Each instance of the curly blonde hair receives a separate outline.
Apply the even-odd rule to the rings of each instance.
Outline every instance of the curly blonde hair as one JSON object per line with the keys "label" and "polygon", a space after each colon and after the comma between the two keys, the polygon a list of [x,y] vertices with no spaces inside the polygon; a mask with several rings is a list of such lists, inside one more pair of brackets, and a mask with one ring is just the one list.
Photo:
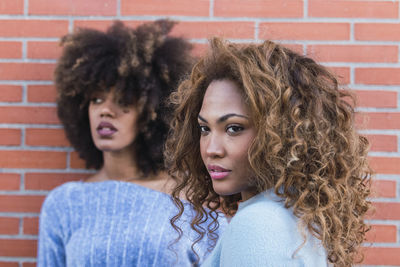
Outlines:
{"label": "curly blonde hair", "polygon": [[[213,189],[210,177],[201,159],[199,143],[200,135],[197,119],[207,87],[214,80],[228,79],[236,83],[242,91],[254,122],[257,134],[248,152],[248,159],[255,175],[252,182],[260,192],[273,188],[276,194],[283,199],[286,208],[290,208],[309,232],[320,239],[327,252],[327,259],[336,266],[350,266],[359,259],[359,248],[369,228],[364,221],[364,216],[371,206],[367,198],[370,194],[371,170],[367,162],[368,140],[356,132],[354,124],[354,102],[348,101],[355,98],[347,91],[339,88],[337,79],[324,67],[308,57],[300,55],[282,46],[269,41],[259,44],[238,45],[227,42],[218,38],[212,38],[210,52],[198,62],[193,69],[190,78],[184,81],[170,99],[175,111],[165,152],[170,175],[177,180],[177,185],[173,192],[174,201],[180,211],[170,222],[181,235],[179,227],[175,223],[183,211],[183,204],[179,198],[183,193],[196,212],[190,226],[199,234],[197,242],[207,235],[215,241],[216,237],[215,231],[218,227],[218,209],[222,209],[232,215],[237,211],[240,194],[223,197],[219,196]],[[213,219],[207,230],[199,225],[209,217]]]}

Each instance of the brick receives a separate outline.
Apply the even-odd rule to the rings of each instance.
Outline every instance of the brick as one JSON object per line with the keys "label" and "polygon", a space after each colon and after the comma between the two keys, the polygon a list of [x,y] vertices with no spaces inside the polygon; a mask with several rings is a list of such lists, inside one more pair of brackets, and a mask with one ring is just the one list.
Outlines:
{"label": "brick", "polygon": [[269,0],[254,0],[250,1],[246,0],[214,0],[214,16],[221,17],[243,17],[280,18],[284,17],[289,18],[303,17],[303,1],[299,0],[285,0],[281,1]]}
{"label": "brick", "polygon": [[0,3],[0,14],[5,15],[14,15],[23,14],[24,10],[24,0],[2,0]]}
{"label": "brick", "polygon": [[350,82],[350,68],[348,67],[328,67],[329,70],[334,74],[335,74],[340,84],[344,84],[343,85],[351,83]]}
{"label": "brick", "polygon": [[36,257],[37,253],[37,240],[33,240],[13,239],[0,239],[0,256],[7,257]]}
{"label": "brick", "polygon": [[0,108],[0,123],[12,123],[45,124],[59,124],[59,120],[58,120],[55,107],[19,107],[5,106]]}
{"label": "brick", "polygon": [[19,190],[20,186],[20,176],[19,174],[11,173],[0,173],[0,190]]}
{"label": "brick", "polygon": [[357,99],[357,106],[360,107],[364,107],[385,108],[396,108],[398,107],[397,100],[397,92],[390,91],[376,90],[357,90],[352,92],[356,93]]}
{"label": "brick", "polygon": [[[208,43],[192,43],[194,47],[193,48],[193,55],[198,57],[203,56],[206,54],[207,50],[209,47]],[[300,54],[303,54],[303,45],[299,44],[293,44],[279,43],[282,45],[287,48]]]}
{"label": "brick", "polygon": [[386,247],[365,247],[363,249],[365,256],[364,260],[362,264],[365,265],[374,265],[381,266],[385,265],[398,266],[400,265],[400,248]]}
{"label": "brick", "polygon": [[137,0],[133,1],[129,0],[121,0],[121,15],[160,15],[165,16],[172,15],[195,16],[209,16],[209,0],[193,0],[189,1],[185,0]]}
{"label": "brick", "polygon": [[[192,43],[194,47],[193,50],[193,55],[198,57],[203,56],[204,56],[209,46],[208,43]],[[300,54],[303,54],[303,45],[299,44],[293,44],[279,43],[282,45],[287,48]]]}
{"label": "brick", "polygon": [[30,146],[59,146],[66,147],[70,145],[65,136],[64,131],[63,129],[36,129],[30,128],[32,129],[26,129],[26,138],[25,143]]}
{"label": "brick", "polygon": [[395,198],[396,196],[396,181],[384,180],[373,180],[372,185],[372,197],[389,198]]}
{"label": "brick", "polygon": [[0,167],[7,168],[37,168],[58,169],[62,169],[66,167],[66,152],[44,151],[10,151],[0,150]]}
{"label": "brick", "polygon": [[19,262],[6,261],[4,261],[0,260],[0,266],[3,267],[20,267]]}
{"label": "brick", "polygon": [[57,94],[56,89],[53,85],[28,85],[27,89],[27,98],[29,102],[46,102],[55,103]]}
{"label": "brick", "polygon": [[0,44],[0,58],[11,58],[9,59],[21,58],[22,56],[22,44],[21,42],[7,41],[1,41]]}
{"label": "brick", "polygon": [[377,112],[375,113],[367,113],[357,114],[356,117],[356,126],[362,129],[400,129],[400,113]]}
{"label": "brick", "polygon": [[67,0],[69,1],[61,0],[29,0],[29,15],[63,15],[86,16],[113,16],[117,15],[117,1],[113,0],[87,0],[83,1],[79,0]]}
{"label": "brick", "polygon": [[19,218],[5,217],[0,217],[0,234],[5,235],[15,235],[19,233]]}
{"label": "brick", "polygon": [[25,190],[51,190],[56,187],[67,182],[71,181],[75,181],[82,180],[92,175],[91,174],[83,173],[26,173],[25,176]]}
{"label": "brick", "polygon": [[22,265],[22,267],[36,267],[37,266],[36,263],[32,262],[24,262]]}
{"label": "brick", "polygon": [[43,63],[0,63],[0,80],[45,80],[50,81],[53,79],[53,75],[55,67],[55,64]]}
{"label": "brick", "polygon": [[366,136],[370,142],[371,146],[371,151],[396,152],[397,152],[398,148],[398,140],[397,136],[393,135],[366,135]]}
{"label": "brick", "polygon": [[398,3],[395,1],[372,1],[368,0],[364,1],[356,0],[358,1],[350,0],[343,1],[341,0],[334,0],[330,1],[322,0],[309,0],[308,5],[308,15],[311,17],[337,17],[360,18],[398,18]]}
{"label": "brick", "polygon": [[355,68],[355,82],[359,84],[364,84],[385,85],[400,85],[400,68]]}
{"label": "brick", "polygon": [[70,155],[70,167],[74,169],[86,169],[86,165],[85,161],[80,158],[77,152],[71,152]]}
{"label": "brick", "polygon": [[0,20],[1,27],[0,28],[0,36],[3,37],[54,37],[59,38],[59,37],[68,33],[68,21],[64,20]]}
{"label": "brick", "polygon": [[61,55],[62,49],[58,42],[42,41],[31,41],[27,42],[27,56],[28,58],[37,59],[58,59]]}
{"label": "brick", "polygon": [[22,144],[21,143],[21,130],[17,129],[10,129],[6,128],[8,129],[0,129],[0,137],[1,135],[0,141],[0,145],[13,146]]}
{"label": "brick", "polygon": [[38,213],[44,200],[45,196],[40,196],[34,195],[36,196],[22,195],[0,195],[0,212],[33,212]]}
{"label": "brick", "polygon": [[0,102],[18,102],[22,101],[22,88],[21,86],[11,85],[0,85]]}
{"label": "brick", "polygon": [[39,226],[39,217],[24,217],[23,220],[23,233],[29,235],[36,235],[38,234]]}
{"label": "brick", "polygon": [[[100,31],[104,31],[109,27],[112,25],[113,21],[111,20],[75,20],[74,23],[74,30],[78,29],[79,28],[88,28],[95,29]],[[145,21],[123,21],[124,25],[134,28],[138,26],[144,22]]]}
{"label": "brick", "polygon": [[285,40],[349,40],[350,36],[350,25],[347,23],[315,23],[293,22],[282,23],[278,22],[270,22],[266,23],[260,23],[259,30],[259,38],[262,39]]}
{"label": "brick", "polygon": [[372,225],[370,231],[368,231],[366,236],[367,242],[372,243],[393,243],[397,242],[397,229],[396,225]]}
{"label": "brick", "polygon": [[49,124],[58,124],[59,122],[57,117],[55,107],[9,107],[0,107],[0,123],[26,123]]}
{"label": "brick", "polygon": [[208,44],[202,43],[193,43],[192,55],[196,57],[200,57],[205,56],[206,53],[208,48]]}
{"label": "brick", "polygon": [[400,23],[355,23],[354,28],[354,36],[356,40],[385,41],[400,41]]}
{"label": "brick", "polygon": [[3,267],[19,267],[19,263],[17,262],[4,261],[0,261],[0,266]]}
{"label": "brick", "polygon": [[400,174],[400,158],[390,157],[370,157],[370,164],[374,171],[379,174]]}
{"label": "brick", "polygon": [[295,52],[299,53],[301,55],[305,54],[304,53],[303,49],[303,45],[299,44],[292,44],[280,43],[280,44],[289,49],[290,49]]}
{"label": "brick", "polygon": [[317,61],[328,62],[388,62],[393,63],[398,62],[398,46],[390,45],[322,45],[311,45],[307,47],[307,54],[313,56]]}
{"label": "brick", "polygon": [[378,220],[400,220],[400,203],[390,202],[373,202],[374,210],[373,210],[371,215],[371,219]]}
{"label": "brick", "polygon": [[182,36],[186,38],[209,38],[213,36],[218,36],[226,38],[243,39],[254,39],[254,31],[255,31],[253,22],[181,22],[175,26],[171,33],[173,35]]}

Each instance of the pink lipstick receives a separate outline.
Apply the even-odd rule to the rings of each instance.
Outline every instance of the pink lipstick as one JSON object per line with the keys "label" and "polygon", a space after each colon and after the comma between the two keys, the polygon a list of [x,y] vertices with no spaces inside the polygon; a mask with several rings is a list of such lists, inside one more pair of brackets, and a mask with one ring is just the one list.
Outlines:
{"label": "pink lipstick", "polygon": [[111,123],[107,122],[101,122],[96,129],[98,134],[102,137],[106,138],[111,137],[114,133],[118,131]]}
{"label": "pink lipstick", "polygon": [[226,177],[226,176],[230,174],[231,170],[226,169],[217,165],[208,165],[207,168],[209,172],[211,178],[214,179],[222,179]]}

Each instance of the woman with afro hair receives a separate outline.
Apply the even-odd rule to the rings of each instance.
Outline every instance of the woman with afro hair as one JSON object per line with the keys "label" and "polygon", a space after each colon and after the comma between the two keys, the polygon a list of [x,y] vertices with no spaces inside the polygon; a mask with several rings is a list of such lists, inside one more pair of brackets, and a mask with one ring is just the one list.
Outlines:
{"label": "woman with afro hair", "polygon": [[175,209],[170,196],[173,182],[165,171],[162,151],[168,130],[170,111],[164,101],[182,77],[189,71],[193,62],[190,56],[191,45],[182,38],[167,36],[175,24],[167,19],[143,24],[134,29],[124,26],[122,22],[116,22],[105,32],[89,29],[81,29],[62,38],[63,52],[55,71],[55,83],[58,93],[57,105],[59,117],[64,127],[67,138],[89,168],[98,170],[85,181],[69,182],[53,190],[47,197],[41,209],[37,266],[192,266],[207,253],[207,240],[192,248],[192,244],[198,237],[195,231],[185,231],[185,239],[173,244],[176,233],[169,223]]}
{"label": "woman with afro hair", "polygon": [[[363,219],[370,206],[369,200],[371,171],[367,162],[368,140],[356,132],[354,125],[354,110],[349,92],[338,87],[337,79],[324,67],[308,57],[300,55],[282,46],[269,41],[258,44],[237,45],[214,37],[209,53],[194,66],[190,78],[182,82],[177,91],[170,96],[175,111],[171,131],[166,147],[167,163],[170,167],[170,174],[178,181],[173,196],[180,211],[170,222],[178,231],[181,227],[178,220],[187,208],[178,197],[183,193],[196,212],[190,222],[192,228],[204,236],[208,236],[218,229],[217,216],[218,208],[233,216],[213,250],[202,266],[297,267],[350,266],[362,259],[359,249],[368,228]],[[200,225],[208,218],[214,218],[208,228]]]}

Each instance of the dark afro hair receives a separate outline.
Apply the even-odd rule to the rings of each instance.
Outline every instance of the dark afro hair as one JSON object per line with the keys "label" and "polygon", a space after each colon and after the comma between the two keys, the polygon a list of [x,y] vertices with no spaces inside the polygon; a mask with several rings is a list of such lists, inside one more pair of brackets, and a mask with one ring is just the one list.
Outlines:
{"label": "dark afro hair", "polygon": [[171,112],[166,105],[165,100],[175,88],[179,82],[191,69],[193,61],[190,55],[192,45],[182,38],[167,36],[175,23],[168,20],[159,20],[143,24],[134,29],[127,27],[121,22],[117,21],[105,32],[98,31],[93,29],[78,29],[75,33],[64,36],[61,40],[63,52],[55,71],[55,82],[58,94],[57,103],[59,117],[65,129],[66,135],[72,145],[86,163],[87,168],[100,169],[103,165],[103,159],[102,152],[96,148],[91,136],[88,112],[88,106],[90,98],[95,92],[104,91],[108,92],[114,87],[120,105],[136,105],[140,106],[138,124],[139,133],[135,140],[134,150],[139,168],[144,175],[157,172],[164,169],[164,163],[162,151],[168,130],[169,118]]}

